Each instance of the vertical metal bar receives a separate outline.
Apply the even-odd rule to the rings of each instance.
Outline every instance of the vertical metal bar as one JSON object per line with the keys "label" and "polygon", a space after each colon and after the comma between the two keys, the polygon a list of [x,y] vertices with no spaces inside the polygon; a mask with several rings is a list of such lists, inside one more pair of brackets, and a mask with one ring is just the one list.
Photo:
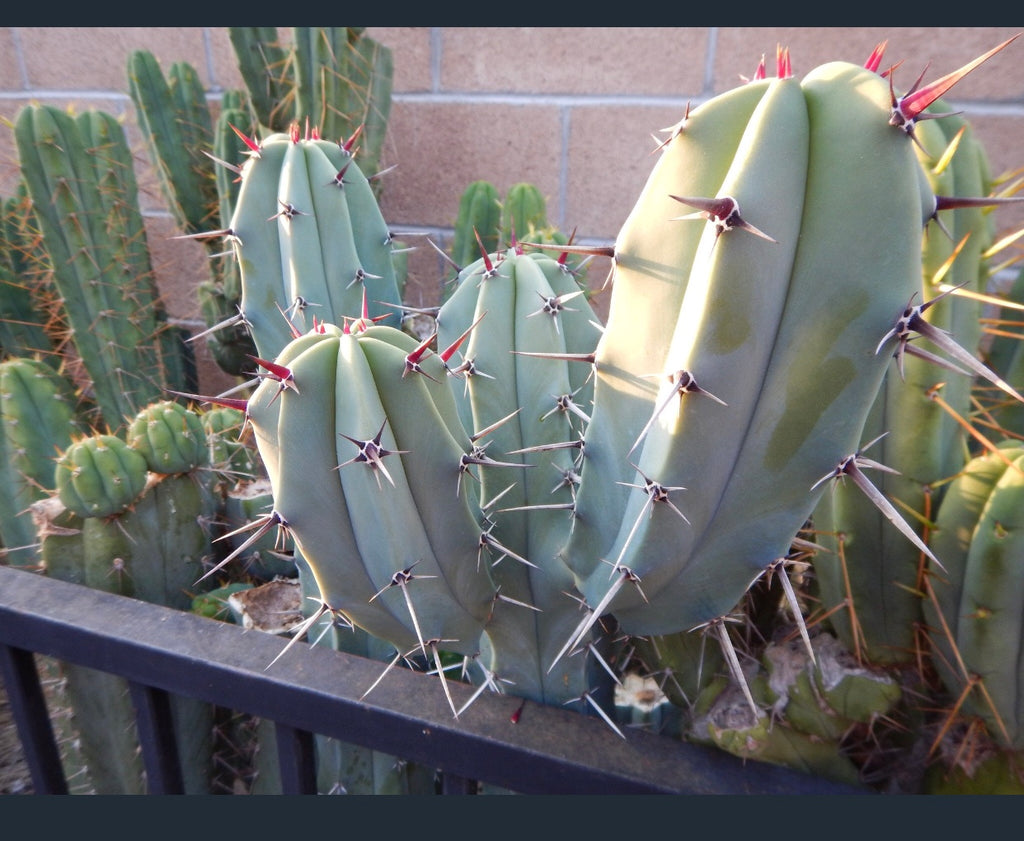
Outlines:
{"label": "vertical metal bar", "polygon": [[446,795],[473,795],[477,793],[478,787],[478,782],[474,780],[455,774],[448,772],[442,772],[441,777],[441,794]]}
{"label": "vertical metal bar", "polygon": [[184,784],[175,736],[170,697],[166,691],[129,681],[129,688],[135,709],[138,735],[147,776],[147,788],[149,794],[184,794]]}
{"label": "vertical metal bar", "polygon": [[315,765],[315,743],[313,733],[275,722],[275,732],[283,794],[318,794]]}
{"label": "vertical metal bar", "polygon": [[68,794],[68,789],[56,740],[32,652],[0,644],[0,669],[33,785],[35,794]]}

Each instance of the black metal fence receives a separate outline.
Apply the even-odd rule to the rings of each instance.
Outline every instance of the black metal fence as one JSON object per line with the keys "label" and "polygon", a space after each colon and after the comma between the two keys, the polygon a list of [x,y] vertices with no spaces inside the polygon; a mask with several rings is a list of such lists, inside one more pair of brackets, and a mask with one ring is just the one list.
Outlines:
{"label": "black metal fence", "polygon": [[[393,668],[365,699],[359,698],[381,674],[382,663],[318,647],[298,645],[271,665],[285,644],[280,637],[47,578],[27,571],[0,566],[0,665],[36,793],[64,793],[68,790],[34,655],[39,654],[118,675],[129,681],[150,794],[182,793],[169,700],[174,693],[275,722],[284,794],[316,793],[313,734],[322,734],[439,769],[442,793],[473,793],[477,780],[526,794],[845,794],[868,793],[784,768],[736,758],[723,752],[644,732],[627,730],[623,739],[598,718],[555,707],[527,704],[516,718],[521,699],[486,692],[456,719],[434,676]],[[469,699],[473,687],[449,682],[457,707]]]}

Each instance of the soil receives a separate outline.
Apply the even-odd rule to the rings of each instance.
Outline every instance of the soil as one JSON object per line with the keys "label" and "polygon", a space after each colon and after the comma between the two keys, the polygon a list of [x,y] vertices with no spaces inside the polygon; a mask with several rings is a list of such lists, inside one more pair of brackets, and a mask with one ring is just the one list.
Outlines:
{"label": "soil", "polygon": [[14,721],[7,694],[1,678],[0,680],[0,795],[33,794],[33,789],[28,767]]}

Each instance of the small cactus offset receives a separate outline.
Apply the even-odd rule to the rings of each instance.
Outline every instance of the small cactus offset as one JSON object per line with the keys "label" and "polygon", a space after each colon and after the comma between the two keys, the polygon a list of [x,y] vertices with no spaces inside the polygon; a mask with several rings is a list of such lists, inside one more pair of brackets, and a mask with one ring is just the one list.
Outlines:
{"label": "small cactus offset", "polygon": [[130,447],[120,438],[111,434],[100,434],[76,441],[62,454],[56,466],[55,481],[58,497],[65,508],[80,517],[108,518],[123,513],[128,510],[145,489],[147,466],[145,456]]}
{"label": "small cactus offset", "polygon": [[199,415],[172,401],[164,401],[147,406],[133,418],[126,431],[126,444],[145,458],[148,469],[154,472],[167,475],[187,473],[208,463],[209,452],[207,446],[205,427]]}

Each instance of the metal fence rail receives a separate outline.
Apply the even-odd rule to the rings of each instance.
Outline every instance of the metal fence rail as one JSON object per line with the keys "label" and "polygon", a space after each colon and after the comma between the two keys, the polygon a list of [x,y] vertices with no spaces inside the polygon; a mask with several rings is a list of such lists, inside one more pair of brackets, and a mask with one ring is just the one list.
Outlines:
{"label": "metal fence rail", "polygon": [[[0,567],[0,665],[37,794],[67,792],[33,653],[119,675],[130,682],[150,794],[182,792],[168,702],[170,693],[187,696],[275,722],[284,793],[315,793],[313,733],[382,751],[442,771],[444,793],[471,792],[479,780],[526,794],[849,794],[866,792],[779,767],[738,759],[719,751],[639,731],[627,731],[623,740],[598,718],[555,707],[527,703],[516,724],[512,720],[521,700],[487,692],[455,719],[435,677],[393,668],[366,699],[359,698],[381,675],[383,663],[302,644],[269,666],[286,644],[280,637],[63,582],[18,569]],[[471,696],[473,687],[449,682],[457,707]]]}

